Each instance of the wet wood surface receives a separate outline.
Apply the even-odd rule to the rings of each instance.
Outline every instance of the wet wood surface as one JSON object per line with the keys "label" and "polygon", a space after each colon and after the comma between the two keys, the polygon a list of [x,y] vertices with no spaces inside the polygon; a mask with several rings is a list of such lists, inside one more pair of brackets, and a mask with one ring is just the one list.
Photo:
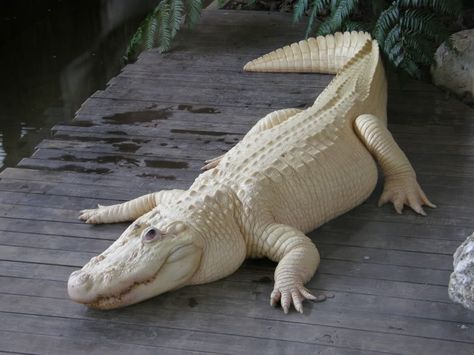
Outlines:
{"label": "wet wood surface", "polygon": [[91,226],[78,221],[78,211],[98,204],[114,204],[157,190],[190,186],[204,161],[230,149],[259,118],[276,109],[309,105],[331,80],[330,75],[242,73],[241,67],[249,60],[302,37],[304,27],[292,25],[290,16],[257,12],[206,11],[201,24],[193,33],[182,32],[172,51],[162,56],[155,49],[142,54],[137,62],[128,66],[103,89],[85,101],[73,122],[55,125],[51,138],[43,141],[32,156],[0,174],[0,351],[7,353],[68,354],[114,353],[137,354],[228,353],[264,354],[474,354],[474,315],[449,301],[446,290],[452,267],[452,252],[474,228],[474,111],[427,84],[390,80],[389,101],[389,128],[414,165],[422,186],[439,208],[422,218],[407,210],[399,217],[390,206],[376,208],[380,185],[366,203],[310,234],[323,257],[319,271],[307,286],[315,293],[327,295],[326,302],[306,303],[304,316],[292,311],[289,315],[268,306],[275,264],[264,260],[248,260],[234,275],[214,283],[185,288],[124,309],[103,312],[92,310],[68,300],[66,289],[67,276],[105,248],[126,228],[126,224]]}

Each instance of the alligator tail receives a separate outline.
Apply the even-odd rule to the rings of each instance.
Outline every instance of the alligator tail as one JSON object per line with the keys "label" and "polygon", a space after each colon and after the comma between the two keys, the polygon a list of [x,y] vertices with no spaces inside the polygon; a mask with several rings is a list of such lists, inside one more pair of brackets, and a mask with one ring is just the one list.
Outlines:
{"label": "alligator tail", "polygon": [[371,38],[370,34],[363,32],[338,32],[333,35],[321,36],[300,41],[271,52],[251,61],[244,66],[244,71],[261,72],[303,72],[326,73],[335,74],[339,72],[344,66],[364,45]]}

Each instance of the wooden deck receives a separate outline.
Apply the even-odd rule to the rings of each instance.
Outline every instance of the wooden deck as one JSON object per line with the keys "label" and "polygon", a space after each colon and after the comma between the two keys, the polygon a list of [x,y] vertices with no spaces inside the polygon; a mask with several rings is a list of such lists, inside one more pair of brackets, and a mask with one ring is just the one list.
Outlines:
{"label": "wooden deck", "polygon": [[308,285],[316,294],[327,294],[326,302],[305,304],[305,314],[286,314],[269,306],[274,264],[264,260],[249,260],[235,275],[211,284],[184,288],[155,298],[141,304],[114,311],[92,311],[69,300],[66,293],[67,275],[107,247],[126,225],[89,226],[77,220],[78,210],[100,204],[113,204],[159,189],[187,187],[198,174],[204,160],[228,150],[260,117],[278,108],[301,107],[312,102],[332,78],[327,75],[280,74],[243,74],[242,64],[268,51],[302,37],[302,26],[292,26],[289,16],[279,14],[207,11],[197,31],[182,34],[174,51],[162,57],[155,51],[145,52],[135,64],[127,66],[103,91],[96,92],[81,108],[74,123],[54,126],[54,136],[42,142],[31,158],[24,159],[17,168],[7,169],[0,176],[0,352],[51,354],[141,354],[224,353],[265,354],[474,354],[474,312],[469,313],[448,300],[447,285],[452,266],[452,252],[474,228],[474,111],[446,96],[433,87],[419,83],[391,84],[389,96],[389,119],[392,132],[411,160],[428,195],[440,207],[424,218],[409,211],[398,217],[389,206],[378,209],[375,204],[381,188],[363,205],[310,234],[323,256],[319,271]]}

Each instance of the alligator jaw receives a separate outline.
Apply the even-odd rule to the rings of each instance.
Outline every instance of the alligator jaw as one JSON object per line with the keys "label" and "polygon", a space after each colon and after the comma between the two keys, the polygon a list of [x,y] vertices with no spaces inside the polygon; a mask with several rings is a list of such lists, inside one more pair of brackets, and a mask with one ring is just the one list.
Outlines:
{"label": "alligator jaw", "polygon": [[130,294],[139,287],[143,285],[146,285],[154,281],[161,269],[153,276],[153,277],[147,280],[141,282],[137,282],[133,284],[129,287],[117,295],[105,296],[100,296],[92,302],[84,303],[87,306],[91,308],[104,310],[118,308],[126,306],[135,303],[134,299],[126,299]]}
{"label": "alligator jaw", "polygon": [[[145,280],[132,282],[128,287],[123,287],[114,294],[108,295],[99,294],[93,298],[87,298],[87,289],[81,292],[80,286],[77,286],[78,280],[78,274],[72,274],[69,280],[68,287],[68,291],[71,298],[78,303],[82,303],[89,307],[97,309],[110,309],[122,307],[136,303],[184,285],[194,274],[198,268],[200,264],[202,250],[198,248],[192,243],[181,245],[174,248],[155,273]],[[87,281],[94,280],[89,275],[85,274]],[[83,275],[79,274],[79,278]]]}

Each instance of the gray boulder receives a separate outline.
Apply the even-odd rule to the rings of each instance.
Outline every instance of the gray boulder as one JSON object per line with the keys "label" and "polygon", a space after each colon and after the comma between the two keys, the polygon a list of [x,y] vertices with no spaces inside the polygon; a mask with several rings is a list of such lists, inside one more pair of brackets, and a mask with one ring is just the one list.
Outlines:
{"label": "gray boulder", "polygon": [[432,79],[435,85],[445,88],[466,99],[471,102],[474,95],[474,29],[470,29],[458,32],[452,35],[452,41],[454,50],[450,48],[444,42],[437,50],[434,57],[435,62],[431,68]]}
{"label": "gray boulder", "polygon": [[461,304],[468,309],[474,310],[474,233],[466,239],[458,248],[454,254],[454,263],[453,261],[454,271],[450,277],[448,292],[449,292],[449,296],[453,301]]}

